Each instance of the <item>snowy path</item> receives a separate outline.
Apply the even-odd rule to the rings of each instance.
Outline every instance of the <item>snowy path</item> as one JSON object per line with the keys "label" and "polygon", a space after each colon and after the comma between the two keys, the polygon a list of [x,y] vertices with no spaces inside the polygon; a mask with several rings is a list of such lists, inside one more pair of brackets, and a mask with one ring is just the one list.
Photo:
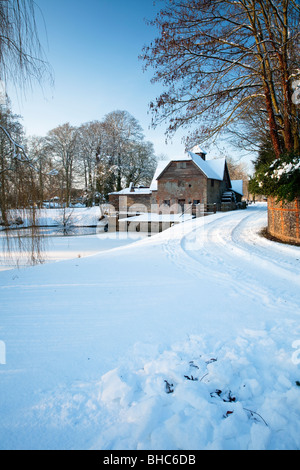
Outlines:
{"label": "snowy path", "polygon": [[220,215],[210,221],[204,220],[203,224],[182,237],[165,244],[166,252],[176,265],[198,279],[209,278],[222,286],[230,285],[230,291],[238,293],[242,291],[248,295],[260,298],[262,302],[270,303],[272,298],[272,307],[281,309],[284,302],[284,309],[290,308],[293,312],[299,305],[300,273],[300,249],[294,247],[269,241],[259,235],[260,229],[267,225],[266,212],[259,206],[254,206],[251,211]]}
{"label": "snowy path", "polygon": [[7,449],[77,449],[300,449],[300,443],[300,360],[300,296],[300,248],[275,243],[260,237],[258,233],[266,224],[266,205],[260,204],[241,211],[216,215],[184,223],[152,238],[85,258],[75,259],[21,270],[0,272],[0,340],[6,345],[6,364],[0,365],[0,448]]}

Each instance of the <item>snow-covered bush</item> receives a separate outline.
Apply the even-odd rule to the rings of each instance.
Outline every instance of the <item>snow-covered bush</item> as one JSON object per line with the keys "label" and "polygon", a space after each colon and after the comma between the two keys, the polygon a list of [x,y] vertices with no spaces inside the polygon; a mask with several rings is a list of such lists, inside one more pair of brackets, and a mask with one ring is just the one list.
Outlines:
{"label": "snow-covered bush", "polygon": [[266,196],[274,197],[278,200],[292,201],[296,198],[300,196],[300,156],[290,155],[285,155],[280,158],[273,161],[271,165],[260,165],[250,183],[250,191],[256,194],[262,194]]}

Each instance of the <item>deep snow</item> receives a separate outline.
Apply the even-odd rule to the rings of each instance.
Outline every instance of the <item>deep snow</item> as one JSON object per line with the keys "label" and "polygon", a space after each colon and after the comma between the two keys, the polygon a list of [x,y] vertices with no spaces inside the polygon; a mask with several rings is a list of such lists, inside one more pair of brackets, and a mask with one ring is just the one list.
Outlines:
{"label": "deep snow", "polygon": [[[267,224],[266,204],[257,204],[244,211],[224,213],[186,222],[153,237],[94,255],[18,270],[0,272],[0,340],[6,349],[6,364],[0,364],[0,449],[146,449],[150,450],[243,449],[300,449],[300,326],[299,322],[300,248],[272,242],[261,237],[258,231]],[[89,239],[82,236],[83,245]]]}

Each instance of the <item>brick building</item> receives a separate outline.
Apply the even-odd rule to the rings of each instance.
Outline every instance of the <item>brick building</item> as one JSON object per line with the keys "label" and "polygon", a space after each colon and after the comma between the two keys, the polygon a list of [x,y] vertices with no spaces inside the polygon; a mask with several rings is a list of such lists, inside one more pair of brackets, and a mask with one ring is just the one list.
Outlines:
{"label": "brick building", "polygon": [[151,184],[149,188],[131,186],[121,191],[109,194],[109,203],[115,208],[116,212],[140,212],[167,213],[171,211],[175,213],[183,213],[191,207],[202,205],[205,211],[216,210],[231,210],[236,208],[236,203],[240,202],[243,195],[242,182],[238,181],[231,181],[225,158],[208,160],[205,153],[197,146],[181,157],[159,162]]}

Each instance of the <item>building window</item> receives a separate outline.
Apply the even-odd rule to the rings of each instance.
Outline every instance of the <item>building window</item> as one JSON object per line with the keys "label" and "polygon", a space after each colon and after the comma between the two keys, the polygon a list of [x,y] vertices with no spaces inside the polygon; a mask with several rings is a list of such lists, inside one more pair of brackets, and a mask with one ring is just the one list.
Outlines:
{"label": "building window", "polygon": [[193,205],[197,205],[200,204],[200,200],[194,200],[193,203]]}
{"label": "building window", "polygon": [[177,164],[177,168],[181,169],[185,169],[186,167],[186,162],[180,162]]}
{"label": "building window", "polygon": [[179,199],[178,201],[178,205],[180,206],[182,213],[184,212],[185,200],[186,199]]}
{"label": "building window", "polygon": [[211,179],[211,187],[214,187],[214,181],[215,183],[214,179]]}
{"label": "building window", "polygon": [[164,200],[164,205],[165,205],[170,207],[170,200]]}

